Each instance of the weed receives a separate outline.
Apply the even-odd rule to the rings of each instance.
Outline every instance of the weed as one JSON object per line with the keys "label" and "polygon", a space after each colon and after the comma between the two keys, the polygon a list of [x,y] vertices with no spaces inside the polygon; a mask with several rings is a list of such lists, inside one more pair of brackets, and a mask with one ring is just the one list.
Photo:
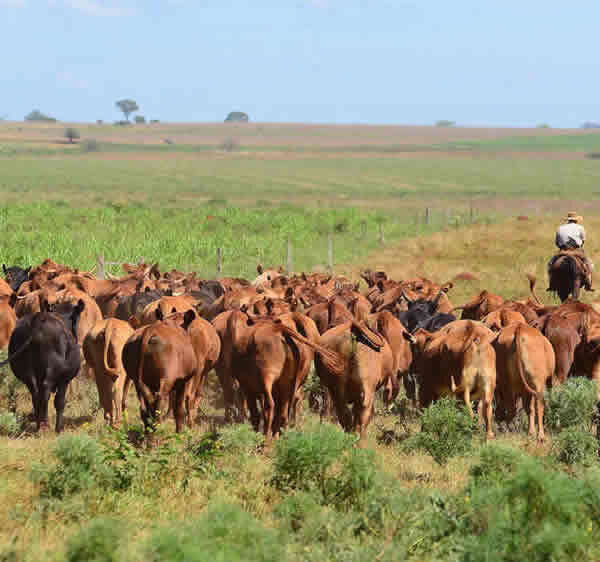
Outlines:
{"label": "weed", "polygon": [[591,430],[594,414],[596,413],[597,393],[596,382],[582,377],[569,378],[565,383],[545,393],[545,424],[552,431],[559,431],[566,428],[577,427]]}
{"label": "weed", "polygon": [[400,445],[404,451],[423,450],[430,454],[438,464],[444,465],[451,457],[467,453],[472,447],[472,441],[478,430],[477,421],[470,417],[465,407],[452,398],[444,397],[427,408],[423,414],[421,432],[408,438]]}
{"label": "weed", "polygon": [[578,427],[568,427],[560,432],[555,438],[552,445],[554,454],[557,460],[569,465],[578,464],[584,464],[588,465],[598,461],[599,445],[596,437],[590,433]]}
{"label": "weed", "polygon": [[98,518],[92,520],[76,534],[69,539],[67,543],[65,560],[68,562],[116,562],[122,560],[122,556],[119,553],[119,544],[125,535],[126,529],[123,521],[107,518]]}
{"label": "weed", "polygon": [[326,483],[326,471],[341,455],[345,451],[356,441],[355,437],[343,432],[340,428],[332,424],[324,423],[313,429],[304,431],[291,430],[287,432],[277,441],[274,467],[275,471],[274,482],[279,488],[288,489],[310,490],[315,488],[324,492],[324,487]]}

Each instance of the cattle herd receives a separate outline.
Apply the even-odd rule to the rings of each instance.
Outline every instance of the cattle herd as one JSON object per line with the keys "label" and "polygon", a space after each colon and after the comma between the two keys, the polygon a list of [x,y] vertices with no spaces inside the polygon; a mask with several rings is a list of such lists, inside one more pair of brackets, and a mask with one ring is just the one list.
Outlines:
{"label": "cattle herd", "polygon": [[600,379],[600,315],[593,306],[570,300],[558,306],[544,306],[535,295],[535,279],[530,277],[530,296],[512,301],[484,291],[462,306],[453,306],[448,296],[452,283],[441,285],[424,278],[394,281],[383,272],[367,270],[360,273],[366,289],[344,277],[321,273],[286,275],[281,269],[259,269],[254,281],[237,278],[206,280],[175,270],[161,274],[157,264],[123,265],[124,276],[105,279],[46,260],[41,265],[26,269],[2,266],[6,281],[0,280],[0,349],[8,348],[8,361],[15,376],[28,386],[38,429],[48,428],[48,398],[55,392],[56,432],[61,431],[68,385],[80,372],[95,379],[106,421],[118,426],[133,382],[146,428],[173,413],[177,432],[194,423],[205,378],[214,368],[223,392],[226,420],[245,419],[247,411],[256,431],[262,426],[267,444],[285,429],[304,399],[304,384],[313,366],[323,391],[322,416],[335,414],[343,428],[363,436],[374,410],[375,393],[381,388],[385,402],[393,402],[403,384],[409,397],[424,408],[445,394],[462,398],[473,417],[472,401],[478,401],[478,413],[491,439],[494,421],[511,421],[521,405],[529,415],[529,433],[543,440],[544,390],[575,374]]}

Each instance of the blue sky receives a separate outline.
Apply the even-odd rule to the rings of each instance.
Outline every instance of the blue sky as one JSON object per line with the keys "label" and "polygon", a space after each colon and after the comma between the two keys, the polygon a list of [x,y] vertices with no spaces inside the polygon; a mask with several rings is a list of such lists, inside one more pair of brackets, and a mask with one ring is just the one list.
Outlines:
{"label": "blue sky", "polygon": [[449,119],[465,125],[530,126],[545,122],[556,127],[575,127],[587,120],[600,121],[600,78],[597,44],[600,4],[597,0],[566,3],[549,0],[428,1],[410,2],[387,0],[231,0],[0,0],[0,44],[2,79],[0,90],[0,117],[19,120],[34,107],[65,121],[115,120],[121,117],[113,103],[124,96],[136,99],[144,116],[169,121],[221,121],[230,110],[245,110],[253,121],[356,123],[430,124],[439,119]]}

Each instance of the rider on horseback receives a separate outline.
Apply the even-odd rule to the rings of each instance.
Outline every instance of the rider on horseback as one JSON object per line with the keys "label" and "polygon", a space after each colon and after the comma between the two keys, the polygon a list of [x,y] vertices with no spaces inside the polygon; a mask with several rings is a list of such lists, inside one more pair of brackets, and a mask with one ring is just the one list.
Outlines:
{"label": "rider on horseback", "polygon": [[[565,223],[559,226],[556,232],[555,241],[556,246],[561,250],[561,253],[566,251],[575,255],[580,258],[585,268],[585,288],[589,291],[593,291],[592,286],[592,274],[593,264],[589,258],[585,255],[583,248],[585,240],[585,230],[581,223],[583,222],[583,218],[574,212],[569,212]],[[561,254],[559,253],[551,259],[548,265],[548,273],[550,277],[550,270],[554,262]]]}

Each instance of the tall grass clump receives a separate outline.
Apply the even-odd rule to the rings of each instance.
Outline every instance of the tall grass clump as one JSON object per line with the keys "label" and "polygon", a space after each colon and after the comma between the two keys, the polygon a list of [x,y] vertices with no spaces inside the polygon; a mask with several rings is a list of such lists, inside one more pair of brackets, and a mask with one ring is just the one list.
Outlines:
{"label": "tall grass clump", "polygon": [[521,463],[513,474],[503,479],[471,486],[464,498],[456,498],[459,511],[456,515],[457,524],[454,539],[462,552],[461,560],[471,562],[486,562],[522,560],[540,561],[557,560],[588,560],[599,538],[598,527],[599,520],[596,502],[598,494],[597,482],[577,480],[533,458],[527,458]]}
{"label": "tall grass clump", "polygon": [[124,559],[118,549],[127,531],[123,521],[102,517],[94,519],[68,540],[65,557],[66,562],[118,562]]}
{"label": "tall grass clump", "polygon": [[443,397],[425,410],[422,417],[421,431],[402,442],[401,447],[404,451],[422,450],[428,453],[440,465],[446,464],[450,458],[464,454],[471,450],[474,436],[478,433],[477,420],[471,418],[465,406],[454,399],[449,397]]}
{"label": "tall grass clump", "polygon": [[580,464],[589,465],[598,462],[599,446],[597,437],[588,431],[577,427],[570,427],[561,431],[555,438],[552,445],[553,453],[557,460],[568,465]]}
{"label": "tall grass clump", "polygon": [[344,432],[338,427],[332,424],[324,423],[306,431],[291,430],[287,432],[277,441],[274,468],[274,483],[281,489],[319,490],[325,493],[326,472],[333,463],[340,458],[343,452],[349,449],[356,440],[355,437]]}
{"label": "tall grass clump", "polygon": [[545,411],[544,420],[547,428],[553,432],[557,432],[566,428],[578,427],[587,430],[591,430],[597,402],[597,386],[595,382],[583,377],[572,377],[562,384],[545,393]]}
{"label": "tall grass clump", "polygon": [[177,522],[155,530],[145,547],[143,560],[147,562],[162,562],[166,560],[176,562],[192,561],[199,562],[235,562],[239,561],[256,562],[282,561],[284,552],[282,544],[276,532],[267,528],[260,522],[237,506],[217,501],[208,507],[204,515],[195,520],[184,522]]}

